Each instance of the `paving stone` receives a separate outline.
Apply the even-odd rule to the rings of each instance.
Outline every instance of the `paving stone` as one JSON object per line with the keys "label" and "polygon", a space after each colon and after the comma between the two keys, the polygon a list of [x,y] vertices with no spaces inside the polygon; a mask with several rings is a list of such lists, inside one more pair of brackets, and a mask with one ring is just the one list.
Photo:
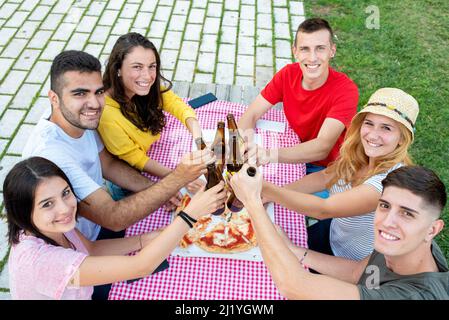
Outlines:
{"label": "paving stone", "polygon": [[169,26],[169,30],[174,31],[182,31],[184,30],[187,19],[187,16],[176,15],[172,15],[171,18]]}
{"label": "paving stone", "polygon": [[292,30],[295,34],[297,30],[297,29],[302,22],[306,19],[304,16],[291,16],[291,22]]}
{"label": "paving stone", "polygon": [[50,61],[38,61],[35,65],[34,67],[29,74],[26,81],[30,83],[43,83],[47,77],[50,71],[51,63]]}
{"label": "paving stone", "polygon": [[171,80],[169,79],[173,79],[173,70],[164,70],[163,69],[162,74],[165,78]]}
{"label": "paving stone", "polygon": [[21,86],[10,106],[11,108],[22,109],[28,109],[30,106],[33,99],[37,94],[41,86],[42,85],[32,84],[26,84],[26,83]]}
{"label": "paving stone", "polygon": [[212,17],[221,17],[222,15],[222,4],[216,3],[209,3],[207,11],[207,16]]}
{"label": "paving stone", "polygon": [[21,70],[30,70],[37,59],[41,52],[40,50],[30,49],[25,49],[15,64],[14,69]]}
{"label": "paving stone", "polygon": [[290,59],[285,59],[277,58],[276,61],[276,72],[277,72],[282,69],[285,65],[292,63],[292,60]]}
{"label": "paving stone", "polygon": [[177,66],[176,72],[174,78],[175,81],[185,81],[192,82],[195,69],[195,62],[191,61],[181,60],[179,60]]}
{"label": "paving stone", "polygon": [[200,47],[200,51],[205,52],[213,52],[215,53],[217,49],[217,35],[210,35],[206,34],[208,35],[203,35],[202,40]]}
{"label": "paving stone", "polygon": [[277,7],[283,7],[287,6],[287,0],[277,0],[274,2],[274,6]]}
{"label": "paving stone", "polygon": [[[71,36],[77,26],[77,24],[73,23],[62,23],[58,28],[54,35],[53,34],[52,40],[56,40],[67,41]],[[81,30],[76,30],[79,31]]]}
{"label": "paving stone", "polygon": [[120,10],[125,2],[125,0],[116,0],[112,1],[109,1],[107,7],[107,9],[111,9]]}
{"label": "paving stone", "polygon": [[166,27],[167,27],[168,22],[166,21],[157,21],[153,20],[150,27],[148,35],[151,37],[161,38],[164,36]]}
{"label": "paving stone", "polygon": [[103,54],[107,53],[108,54],[111,52],[114,45],[119,37],[119,35],[110,35],[107,41],[106,42],[102,52]]}
{"label": "paving stone", "polygon": [[96,57],[100,56],[102,50],[104,45],[102,43],[101,45],[95,44],[88,44],[84,50],[86,52]]}
{"label": "paving stone", "polygon": [[243,76],[236,76],[235,79],[235,85],[237,85],[241,86],[246,85],[253,86],[254,84],[254,82],[253,77]]}
{"label": "paving stone", "polygon": [[74,33],[68,42],[66,47],[65,50],[83,50],[84,47],[90,35],[87,33]]}
{"label": "paving stone", "polygon": [[1,57],[5,57],[14,58],[18,57],[27,44],[28,40],[24,39],[22,39],[14,38],[14,39],[10,41],[10,42],[3,52]]}
{"label": "paving stone", "polygon": [[205,11],[204,9],[192,8],[189,14],[188,23],[203,23],[205,15]]}
{"label": "paving stone", "polygon": [[86,13],[87,15],[100,16],[102,13],[106,5],[106,2],[93,1],[95,2],[91,2],[90,5],[88,12]]}
{"label": "paving stone", "polygon": [[28,44],[28,48],[32,48],[41,49],[45,47],[50,38],[52,34],[52,31],[47,31],[41,30],[37,32],[36,32],[32,39],[31,40]]}
{"label": "paving stone", "polygon": [[174,7],[173,14],[187,15],[190,5],[190,1],[181,1],[177,0],[175,5]]}
{"label": "paving stone", "polygon": [[292,15],[297,15],[304,16],[304,9],[303,2],[291,1],[289,1],[290,13]]}
{"label": "paving stone", "polygon": [[257,9],[259,13],[267,13],[271,14],[272,13],[271,6],[271,1],[269,0],[257,0]]}
{"label": "paving stone", "polygon": [[288,23],[288,9],[286,8],[274,8],[274,19],[276,23],[285,22],[283,23]]}
{"label": "paving stone", "polygon": [[[1,155],[4,151],[8,142],[9,142],[9,139],[0,139],[0,153]],[[3,200],[1,197],[0,202],[0,207],[3,202]]]}
{"label": "paving stone", "polygon": [[121,17],[124,18],[128,18],[132,19],[136,16],[139,6],[140,5],[134,4],[125,4],[120,14]]}
{"label": "paving stone", "polygon": [[89,42],[94,43],[99,43],[104,44],[110,32],[111,28],[110,26],[96,26],[89,40]]}
{"label": "paving stone", "polygon": [[87,8],[92,1],[93,0],[75,0],[75,4],[74,2],[73,6],[83,8]]}
{"label": "paving stone", "polygon": [[[10,95],[0,95],[0,116],[9,104],[12,99],[12,96]],[[1,151],[0,153],[1,155]]]}
{"label": "paving stone", "polygon": [[22,124],[19,129],[12,141],[12,142],[9,147],[7,152],[10,154],[16,154],[21,155],[24,147],[28,139],[32,133],[35,126],[33,125],[26,124]]}
{"label": "paving stone", "polygon": [[209,84],[213,82],[213,74],[205,73],[195,73],[194,83],[204,83]]}
{"label": "paving stone", "polygon": [[35,8],[39,1],[40,0],[25,0],[24,2],[23,0],[21,7],[20,5],[19,10],[27,11],[31,11]]}
{"label": "paving stone", "polygon": [[192,8],[206,8],[207,4],[207,0],[194,0],[192,6]]}
{"label": "paving stone", "polygon": [[0,292],[0,300],[12,300],[11,294],[8,292]]}
{"label": "paving stone", "polygon": [[291,38],[290,27],[288,23],[275,23],[275,32],[276,38],[281,39],[286,39],[290,40]]}
{"label": "paving stone", "polygon": [[177,49],[179,50],[181,44],[182,32],[168,31],[166,34],[165,39],[163,44],[163,48],[172,49]]}
{"label": "paving stone", "polygon": [[1,86],[0,87],[0,94],[14,94],[17,90],[19,86],[18,84],[22,83],[25,78],[27,74],[27,72],[25,71],[21,71],[13,70],[8,73]]}
{"label": "paving stone", "polygon": [[111,10],[105,10],[101,16],[100,20],[99,20],[98,24],[101,25],[111,26],[115,24],[115,21],[119,13],[119,11]]}
{"label": "paving stone", "polygon": [[[13,156],[5,155],[0,161],[0,191],[3,191],[3,184],[7,174],[12,168],[15,164],[21,160],[21,158],[17,156]],[[1,240],[0,243],[2,243]]]}
{"label": "paving stone", "polygon": [[[135,20],[134,19],[133,27],[137,28],[141,28],[146,29],[149,27],[152,17],[152,13],[146,12],[139,12]],[[143,34],[147,33],[146,32],[146,31],[142,33]]]}
{"label": "paving stone", "polygon": [[160,5],[172,6],[174,4],[174,0],[160,0],[159,2],[159,6]]}
{"label": "paving stone", "polygon": [[[15,60],[11,58],[0,58],[0,82],[8,72]],[[1,115],[1,111],[0,113]]]}
{"label": "paving stone", "polygon": [[130,19],[125,19],[119,18],[116,23],[114,27],[111,32],[113,34],[122,35],[128,33],[132,23],[132,20]]}
{"label": "paving stone", "polygon": [[155,46],[159,51],[162,47],[162,43],[163,39],[159,38],[152,38],[150,39],[151,41]]}
{"label": "paving stone", "polygon": [[286,40],[277,40],[276,38],[275,43],[275,49],[276,57],[285,58],[291,58],[292,53],[291,52],[291,42]]}
{"label": "paving stone", "polygon": [[232,44],[222,44],[219,46],[218,57],[218,62],[223,63],[229,63],[234,64],[235,62],[235,58],[236,46]]}
{"label": "paving stone", "polygon": [[12,16],[18,7],[20,5],[11,3],[5,3],[0,9],[0,18],[8,19],[9,18]]}
{"label": "paving stone", "polygon": [[260,28],[265,29],[272,29],[272,18],[271,14],[259,13],[257,16],[257,28],[260,29]]}
{"label": "paving stone", "polygon": [[259,46],[272,46],[273,42],[272,37],[272,32],[271,30],[259,29],[257,31],[256,41],[256,45]]}
{"label": "paving stone", "polygon": [[40,3],[40,4],[45,5],[53,6],[58,0],[41,0]]}
{"label": "paving stone", "polygon": [[168,21],[170,17],[172,9],[171,7],[159,6],[156,11],[156,13],[154,17],[155,20],[160,21]]}
{"label": "paving stone", "polygon": [[273,65],[273,49],[270,47],[257,47],[256,50],[256,65],[261,66],[267,66],[272,67]]}
{"label": "paving stone", "polygon": [[237,63],[236,74],[240,76],[253,76],[254,72],[254,56],[244,55],[238,55],[237,58]]}
{"label": "paving stone", "polygon": [[[0,137],[6,138],[10,138],[18,126],[23,117],[25,113],[25,111],[21,110],[7,109],[3,116],[0,120]],[[0,170],[0,174],[1,176],[1,172]]]}
{"label": "paving stone", "polygon": [[50,77],[48,76],[45,81],[45,78],[41,81],[43,82],[44,80],[45,82],[43,86],[39,95],[42,97],[48,97],[48,93],[50,89]]}
{"label": "paving stone", "polygon": [[161,56],[162,68],[165,70],[172,70],[175,68],[176,62],[178,58],[178,50],[174,50],[164,49],[162,50],[161,51]]}
{"label": "paving stone", "polygon": [[238,11],[239,9],[240,3],[239,5],[239,0],[228,0],[226,1],[225,2],[225,10],[231,10]]}
{"label": "paving stone", "polygon": [[238,43],[238,54],[241,54],[254,55],[254,38],[250,37],[239,36]]}
{"label": "paving stone", "polygon": [[18,31],[16,35],[16,37],[21,38],[30,39],[33,35],[37,29],[40,23],[38,22],[30,21],[26,21],[23,25]]}
{"label": "paving stone", "polygon": [[4,25],[7,27],[20,27],[25,21],[29,14],[29,12],[21,11],[16,11],[10,18],[8,22]]}
{"label": "paving stone", "polygon": [[222,25],[225,26],[231,26],[235,27],[238,25],[239,17],[239,13],[235,11],[225,11],[223,18]]}
{"label": "paving stone", "polygon": [[40,27],[41,30],[54,30],[59,26],[61,19],[62,21],[63,16],[62,14],[58,14],[50,13],[46,18],[43,23]]}
{"label": "paving stone", "polygon": [[239,34],[239,38],[241,36],[254,36],[255,34],[255,21],[251,20],[240,20]]}
{"label": "paving stone", "polygon": [[242,5],[243,4],[252,5],[254,6],[255,4],[255,0],[241,0]]}
{"label": "paving stone", "polygon": [[183,41],[181,47],[179,59],[188,60],[196,60],[198,53],[199,46],[199,42],[189,41]]}
{"label": "paving stone", "polygon": [[45,112],[51,109],[51,106],[48,98],[40,97],[33,103],[33,104],[25,119],[26,124],[27,123],[36,124],[44,113]]}
{"label": "paving stone", "polygon": [[17,30],[16,28],[2,28],[0,31],[0,45],[2,45],[2,46],[8,43],[11,38]]}
{"label": "paving stone", "polygon": [[45,17],[50,11],[51,7],[47,6],[39,5],[39,6],[35,8],[35,9],[28,18],[28,20],[42,21]]}
{"label": "paving stone", "polygon": [[68,0],[64,1],[60,1],[56,2],[56,4],[53,8],[51,12],[53,13],[64,14],[71,8],[71,4],[73,4],[73,0]]}
{"label": "paving stone", "polygon": [[85,9],[84,8],[76,7],[71,7],[65,16],[63,22],[70,23],[79,24],[84,14]]}
{"label": "paving stone", "polygon": [[0,19],[0,29],[6,22],[6,20],[4,19]]}
{"label": "paving stone", "polygon": [[154,12],[157,4],[157,0],[146,0],[141,4],[140,11],[150,12]]}
{"label": "paving stone", "polygon": [[256,86],[261,87],[261,86],[265,86],[272,78],[274,74],[273,73],[273,68],[271,67],[256,66]]}
{"label": "paving stone", "polygon": [[222,26],[221,30],[222,32],[220,40],[222,44],[223,43],[236,44],[237,36],[237,29],[236,27]]}
{"label": "paving stone", "polygon": [[184,40],[195,40],[199,41],[201,36],[202,25],[194,24],[187,24],[184,35]]}
{"label": "paving stone", "polygon": [[215,68],[215,63],[216,55],[215,53],[201,52],[200,53],[198,58],[197,69],[198,71],[204,73],[213,73]]}
{"label": "paving stone", "polygon": [[50,60],[52,61],[56,56],[58,54],[62,51],[63,51],[64,47],[66,44],[66,42],[60,41],[50,41],[40,57],[40,59],[45,60]]}
{"label": "paving stone", "polygon": [[205,20],[203,31],[203,33],[212,34],[218,34],[220,30],[220,18],[208,17]]}
{"label": "paving stone", "polygon": [[77,32],[87,32],[87,33],[91,32],[94,28],[99,18],[100,17],[92,16],[84,16],[81,20],[76,29]]}
{"label": "paving stone", "polygon": [[240,16],[242,19],[255,20],[255,7],[253,6],[246,5],[242,5],[241,7]]}
{"label": "paving stone", "polygon": [[217,65],[215,81],[216,83],[225,84],[233,84],[234,82],[234,64],[220,63],[217,64]]}

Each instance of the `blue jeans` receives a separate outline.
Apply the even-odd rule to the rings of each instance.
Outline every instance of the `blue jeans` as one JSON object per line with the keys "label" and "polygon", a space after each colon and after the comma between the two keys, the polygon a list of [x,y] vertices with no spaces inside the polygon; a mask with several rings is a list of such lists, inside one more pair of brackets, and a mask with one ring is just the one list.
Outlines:
{"label": "blue jeans", "polygon": [[[326,169],[326,167],[314,165],[314,164],[307,163],[306,166],[306,175],[316,172]],[[329,197],[329,193],[327,189],[320,191],[313,194],[321,198],[325,199]]]}

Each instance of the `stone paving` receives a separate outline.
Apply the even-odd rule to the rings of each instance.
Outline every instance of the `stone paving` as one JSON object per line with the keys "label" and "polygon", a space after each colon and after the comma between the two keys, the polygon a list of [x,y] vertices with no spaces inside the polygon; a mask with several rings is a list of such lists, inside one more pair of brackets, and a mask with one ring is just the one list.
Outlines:
{"label": "stone paving", "polygon": [[163,73],[168,79],[187,82],[264,86],[276,71],[292,61],[291,44],[297,27],[304,19],[303,3],[298,1],[276,0],[196,0],[192,1],[174,0],[32,0],[0,0],[0,299],[9,299],[9,289],[6,262],[9,249],[5,238],[7,230],[3,214],[3,181],[8,171],[19,160],[24,143],[41,115],[49,105],[46,95],[49,89],[49,71],[52,59],[62,50],[72,49],[83,50],[97,56],[104,65],[116,40],[120,35],[133,31],[146,35],[157,47],[161,56]]}

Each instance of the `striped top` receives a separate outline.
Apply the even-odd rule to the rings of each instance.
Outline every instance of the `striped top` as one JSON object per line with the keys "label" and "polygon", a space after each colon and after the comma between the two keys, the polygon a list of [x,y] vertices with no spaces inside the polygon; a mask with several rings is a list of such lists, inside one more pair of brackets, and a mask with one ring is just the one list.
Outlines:
{"label": "striped top", "polygon": [[[374,244],[374,215],[375,211],[361,215],[342,218],[336,218],[332,219],[330,229],[330,244],[334,255],[354,260],[361,260],[373,252]],[[386,172],[374,175],[362,183],[373,186],[380,194],[383,188],[381,183],[388,173],[404,165],[400,163],[394,166]],[[352,188],[351,184],[344,185],[344,181],[340,180],[330,188],[330,195],[347,191]]]}

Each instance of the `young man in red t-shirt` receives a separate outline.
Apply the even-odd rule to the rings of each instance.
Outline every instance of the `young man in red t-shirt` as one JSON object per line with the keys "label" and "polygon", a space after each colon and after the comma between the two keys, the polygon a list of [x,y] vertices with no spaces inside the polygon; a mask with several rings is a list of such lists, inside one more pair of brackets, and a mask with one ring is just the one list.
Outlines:
{"label": "young man in red t-shirt", "polygon": [[333,32],[327,21],[319,18],[312,18],[304,21],[298,28],[292,50],[298,63],[289,64],[279,71],[250,105],[239,121],[238,126],[248,134],[247,129],[254,129],[257,120],[263,116],[272,106],[279,102],[283,102],[284,111],[289,124],[299,136],[301,143],[292,147],[266,150],[259,146],[249,149],[249,156],[257,156],[259,164],[266,164],[270,162],[291,163],[307,163],[308,173],[323,169],[338,156],[340,147],[344,139],[345,132],[357,110],[358,98],[358,89],[354,82],[344,74],[336,71],[329,66],[329,61],[335,55],[336,47],[333,41]]}

